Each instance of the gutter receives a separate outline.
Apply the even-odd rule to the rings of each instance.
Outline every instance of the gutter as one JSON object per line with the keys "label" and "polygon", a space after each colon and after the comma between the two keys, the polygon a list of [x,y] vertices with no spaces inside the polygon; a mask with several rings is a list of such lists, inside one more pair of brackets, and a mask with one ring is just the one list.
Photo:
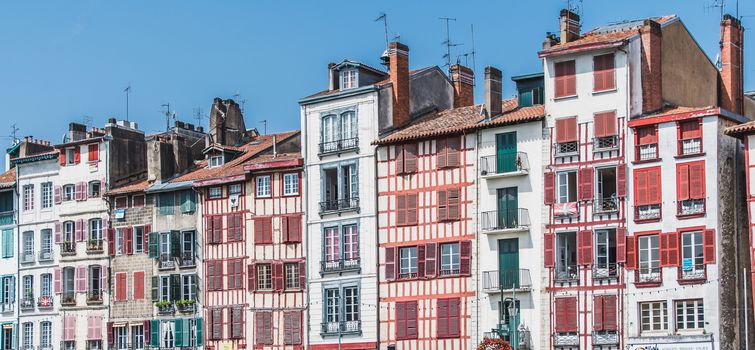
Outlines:
{"label": "gutter", "polygon": [[[378,90],[380,88],[378,86],[373,84],[358,88],[350,89],[330,94],[323,95],[317,96],[306,97],[299,100],[299,104],[303,106],[306,105],[315,103],[328,101],[336,99],[358,95]],[[306,113],[305,118],[306,120]]]}

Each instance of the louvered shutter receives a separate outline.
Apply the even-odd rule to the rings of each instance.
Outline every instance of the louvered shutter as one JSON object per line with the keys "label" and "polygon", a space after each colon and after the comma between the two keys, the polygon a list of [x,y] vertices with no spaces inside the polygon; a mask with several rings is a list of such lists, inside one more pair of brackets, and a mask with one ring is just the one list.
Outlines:
{"label": "louvered shutter", "polygon": [[566,302],[566,298],[557,298],[554,300],[555,314],[554,324],[555,331],[560,333],[562,332],[566,332],[567,326],[567,317]]}
{"label": "louvered shutter", "polygon": [[150,346],[153,348],[159,348],[160,339],[159,336],[160,321],[158,320],[151,320],[150,323],[149,331],[150,337]]}
{"label": "louvered shutter", "polygon": [[686,200],[690,198],[689,183],[689,165],[685,163],[686,164],[677,164],[677,200],[681,201]]}
{"label": "louvered shutter", "polygon": [[471,274],[471,241],[460,241],[460,274],[467,276]]}
{"label": "louvered shutter", "polygon": [[114,344],[113,327],[113,322],[111,321],[112,322],[107,322],[107,343],[110,345]]}
{"label": "louvered shutter", "polygon": [[436,140],[436,168],[442,168],[447,166],[447,146],[446,139],[442,139],[440,140]]}
{"label": "louvered shutter", "polygon": [[115,256],[115,241],[114,237],[115,233],[115,228],[111,229],[107,229],[106,232],[107,239],[108,253],[109,256]]}
{"label": "louvered shutter", "polygon": [[425,265],[426,261],[425,252],[425,247],[424,245],[420,245],[418,246],[417,247],[417,275],[420,279],[421,278],[425,277]]}
{"label": "louvered shutter", "polygon": [[566,322],[567,332],[578,332],[578,318],[577,297],[570,297],[565,299],[567,300],[565,304],[566,304]]}
{"label": "louvered shutter", "polygon": [[398,145],[394,146],[395,155],[396,173],[398,174],[402,174],[405,172],[404,159],[404,146],[402,145]]}
{"label": "louvered shutter", "polygon": [[148,236],[148,256],[151,258],[156,258],[159,256],[158,247],[158,233],[156,232],[150,232]]}
{"label": "louvered shutter", "polygon": [[698,161],[700,162],[689,163],[689,197],[696,199],[704,199],[706,191],[705,190],[705,178],[704,161]]}
{"label": "louvered shutter", "polygon": [[153,302],[159,301],[159,281],[158,276],[152,276],[151,281],[151,298]]}
{"label": "louvered shutter", "polygon": [[212,216],[208,216],[205,220],[205,232],[206,240],[207,244],[212,244],[214,243],[213,238],[213,226],[214,222]]}
{"label": "louvered shutter", "polygon": [[437,337],[445,337],[449,336],[449,307],[448,305],[449,299],[436,299],[437,321]]}
{"label": "louvered shutter", "polygon": [[102,265],[100,266],[101,274],[101,287],[104,291],[108,291],[108,269],[107,265]]}
{"label": "louvered shutter", "polygon": [[431,278],[436,276],[437,259],[437,243],[426,243],[424,251],[425,257],[425,269],[424,273],[425,277]]}
{"label": "louvered shutter", "polygon": [[411,225],[416,225],[418,222],[418,194],[410,194],[406,196],[406,224]]}
{"label": "louvered shutter", "polygon": [[636,169],[634,173],[634,188],[635,206],[640,206],[648,204],[648,171],[644,169]]}
{"label": "louvered shutter", "polygon": [[242,337],[242,315],[241,308],[236,307],[231,309],[231,338],[238,339]]}
{"label": "louvered shutter", "polygon": [[390,281],[395,279],[396,269],[396,248],[392,247],[385,247],[385,278]]}
{"label": "louvered shutter", "polygon": [[59,150],[59,158],[60,166],[65,166],[66,164],[66,151],[64,148],[63,150]]}
{"label": "louvered shutter", "polygon": [[79,164],[80,162],[80,147],[78,146],[77,145],[74,149],[74,162],[75,164]]}
{"label": "louvered shutter", "polygon": [[252,292],[256,291],[256,287],[257,287],[255,278],[256,274],[255,264],[249,264],[247,267],[247,289],[251,292]]}
{"label": "louvered shutter", "polygon": [[397,220],[396,224],[399,226],[406,225],[407,218],[406,215],[406,195],[397,195],[396,198],[397,213],[396,220]]}
{"label": "louvered shutter", "polygon": [[666,266],[680,266],[680,258],[679,254],[680,250],[680,243],[679,236],[678,232],[670,232],[666,234],[667,236],[666,240],[667,245],[668,265]]}
{"label": "louvered shutter", "polygon": [[704,263],[709,264],[715,264],[716,260],[717,241],[716,234],[714,229],[704,229],[704,235],[703,239],[704,243]]}
{"label": "louvered shutter", "polygon": [[626,236],[626,259],[625,268],[631,270],[636,268],[637,259],[636,255],[635,236]]}
{"label": "louvered shutter", "polygon": [[133,273],[133,300],[144,300],[144,277],[145,273],[142,271],[138,271]]}
{"label": "louvered shutter", "polygon": [[298,270],[299,288],[303,290],[306,289],[307,285],[306,281],[307,279],[306,262],[307,261],[303,260],[298,262]]}
{"label": "louvered shutter", "polygon": [[407,309],[406,308],[407,316],[406,326],[407,328],[407,338],[416,339],[418,335],[418,303],[415,301],[411,302],[408,302]]}
{"label": "louvered shutter", "polygon": [[575,61],[573,60],[571,61],[567,61],[565,67],[565,88],[566,96],[572,96],[576,95],[576,82]]}
{"label": "louvered shutter", "polygon": [[454,298],[449,300],[449,332],[451,336],[457,337],[461,335],[460,327],[461,307],[461,298]]}
{"label": "louvered shutter", "polygon": [[405,149],[405,162],[404,171],[408,173],[413,173],[417,171],[418,158],[417,153],[417,147],[418,149],[416,142],[411,144],[404,145]]}
{"label": "louvered shutter", "polygon": [[460,204],[461,200],[460,195],[460,189],[455,188],[447,190],[447,194],[448,220],[460,220]]}
{"label": "louvered shutter", "polygon": [[662,200],[661,181],[661,169],[662,168],[658,167],[648,169],[647,184],[647,196],[648,204],[661,204]]}
{"label": "louvered shutter", "polygon": [[554,238],[555,238],[553,233],[544,233],[544,267],[554,267]]}
{"label": "louvered shutter", "polygon": [[80,293],[82,292],[86,292],[87,288],[86,287],[86,267],[84,266],[77,266],[75,272],[76,287],[76,291]]}
{"label": "louvered shutter", "polygon": [[616,229],[616,259],[617,263],[626,263],[626,228],[620,227]]}
{"label": "louvered shutter", "polygon": [[580,197],[579,199],[584,201],[593,200],[594,172],[592,167],[588,167],[580,169],[579,174],[580,191],[579,192]]}
{"label": "louvered shutter", "polygon": [[545,172],[544,175],[544,201],[546,205],[550,205],[555,203],[555,172]]}
{"label": "louvered shutter", "polygon": [[604,322],[603,318],[604,306],[603,304],[604,300],[604,296],[598,295],[593,297],[593,308],[592,312],[593,318],[593,330],[598,331],[604,331]]}
{"label": "louvered shutter", "polygon": [[668,233],[660,233],[658,236],[659,244],[660,262],[660,266],[665,267],[665,266],[669,266],[668,251]]}
{"label": "louvered shutter", "polygon": [[133,255],[133,228],[129,227],[124,230],[125,231],[124,236],[122,241],[124,246],[124,250],[127,255]]}
{"label": "louvered shutter", "polygon": [[203,342],[203,333],[204,335],[203,321],[200,317],[195,319],[196,333],[196,342],[197,346],[202,346]]}
{"label": "louvered shutter", "polygon": [[626,174],[627,170],[626,165],[618,165],[616,169],[617,186],[616,191],[618,197],[621,198],[625,197],[627,192],[627,187]]}
{"label": "louvered shutter", "polygon": [[213,242],[216,243],[221,243],[223,242],[222,237],[223,227],[223,223],[222,216],[217,216],[213,218]]}
{"label": "louvered shutter", "polygon": [[438,209],[438,215],[437,220],[440,221],[444,221],[448,219],[447,196],[447,191],[438,191],[437,193]]}
{"label": "louvered shutter", "polygon": [[173,319],[174,346],[177,347],[182,347],[183,345],[183,335],[185,331],[185,330],[183,326],[183,320],[181,319]]}
{"label": "louvered shutter", "polygon": [[60,244],[62,240],[61,225],[62,227],[61,222],[57,221],[56,221],[54,225],[54,238],[55,244]]}
{"label": "louvered shutter", "polygon": [[281,262],[277,262],[273,264],[273,273],[274,287],[276,291],[283,291],[284,287],[284,278],[283,263]]}
{"label": "louvered shutter", "polygon": [[402,340],[407,338],[407,326],[406,328],[407,319],[406,302],[396,302],[395,306],[396,318],[396,325],[395,329],[396,333],[396,340]]}
{"label": "louvered shutter", "polygon": [[59,295],[62,291],[62,272],[60,268],[55,268],[54,271],[54,293]]}
{"label": "louvered shutter", "polygon": [[55,204],[59,204],[62,202],[61,187],[62,186],[54,186],[54,202]]}
{"label": "louvered shutter", "polygon": [[607,295],[603,297],[603,326],[604,330],[609,331],[614,331],[618,330],[617,313],[617,297],[614,295]]}
{"label": "louvered shutter", "polygon": [[584,265],[588,265],[592,264],[593,260],[593,249],[592,230],[583,230],[579,232],[580,236],[581,245],[580,256],[580,262]]}
{"label": "louvered shutter", "polygon": [[448,147],[447,160],[447,165],[450,167],[454,167],[459,166],[460,160],[460,150],[462,149],[461,144],[461,138],[457,136],[448,138],[447,143]]}
{"label": "louvered shutter", "polygon": [[180,231],[176,230],[171,230],[170,233],[170,244],[171,256],[175,258],[180,258],[181,252],[181,250]]}
{"label": "louvered shutter", "polygon": [[212,339],[221,339],[222,335],[222,309],[218,308],[214,308],[216,309],[212,309]]}

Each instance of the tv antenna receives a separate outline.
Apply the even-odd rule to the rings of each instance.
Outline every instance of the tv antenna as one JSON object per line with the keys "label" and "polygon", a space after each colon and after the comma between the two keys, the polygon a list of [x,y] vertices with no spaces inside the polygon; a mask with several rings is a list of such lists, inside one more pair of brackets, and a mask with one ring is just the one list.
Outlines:
{"label": "tv antenna", "polygon": [[387,20],[387,14],[383,12],[381,12],[379,16],[373,21],[377,22],[382,20],[383,21],[384,29],[385,40],[386,44],[386,49],[389,45],[388,27]]}
{"label": "tv antenna", "polygon": [[583,1],[584,0],[567,0],[567,9],[572,12],[580,16],[582,15]]}
{"label": "tv antenna", "polygon": [[725,9],[725,0],[713,0],[710,4],[705,6],[706,11],[707,10],[713,10],[717,9],[719,13],[719,16],[722,20],[724,15]]}
{"label": "tv antenna", "polygon": [[129,121],[129,96],[131,89],[130,81],[128,85],[123,91],[125,93],[126,99],[126,121]]}
{"label": "tv antenna", "polygon": [[[471,55],[472,67],[472,71],[475,72],[476,70],[476,64],[475,59],[476,53],[474,35],[474,25],[470,23],[471,37],[471,44],[472,48],[471,52],[469,52],[470,57]],[[474,82],[473,85],[474,87]]]}
{"label": "tv antenna", "polygon": [[265,119],[266,120],[262,120],[258,123],[262,123],[263,125],[263,135],[266,135],[267,133],[267,120]]}
{"label": "tv antenna", "polygon": [[17,137],[18,132],[20,131],[16,123],[13,123],[11,126],[11,133],[10,138],[11,136],[13,145],[17,144],[19,141],[19,139]]}
{"label": "tv antenna", "polygon": [[197,126],[200,127],[202,126],[202,120],[204,117],[202,113],[202,108],[200,107],[198,107],[193,109],[194,118],[197,120]]}
{"label": "tv antenna", "polygon": [[446,46],[446,54],[443,55],[443,57],[446,61],[445,66],[450,68],[451,64],[451,48],[457,46],[462,45],[451,42],[450,31],[450,22],[453,21],[455,22],[457,20],[455,18],[445,17],[439,17],[439,19],[445,21],[446,27],[446,40],[441,44]]}
{"label": "tv antenna", "polygon": [[243,116],[245,109],[245,104],[247,100],[247,99],[240,97],[242,96],[238,90],[236,90],[238,91],[234,94],[232,96],[235,102],[236,101],[240,106],[240,110]]}
{"label": "tv antenna", "polygon": [[92,124],[92,122],[93,118],[91,116],[87,115],[83,115],[82,118],[82,122],[89,128],[91,128]]}
{"label": "tv antenna", "polygon": [[[170,103],[166,103],[161,105],[162,108],[163,106],[163,110],[161,112],[165,115],[166,121],[166,131],[170,131],[170,119],[171,115],[170,108]],[[173,116],[175,120],[175,112]]]}

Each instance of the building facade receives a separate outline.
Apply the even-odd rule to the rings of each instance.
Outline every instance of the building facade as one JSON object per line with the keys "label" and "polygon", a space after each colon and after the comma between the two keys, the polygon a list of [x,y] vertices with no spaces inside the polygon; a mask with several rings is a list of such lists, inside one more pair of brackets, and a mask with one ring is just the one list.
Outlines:
{"label": "building facade", "polygon": [[[17,251],[18,241],[18,225],[17,188],[16,173],[15,169],[11,169],[0,175],[0,214],[0,228],[2,255],[0,262],[0,349],[16,349],[18,345],[17,337],[18,331],[18,309],[19,303],[16,296],[18,273],[19,252]],[[27,195],[23,197],[27,205],[26,212],[32,211],[34,206],[39,204],[34,196],[28,192],[29,187],[27,186]]]}

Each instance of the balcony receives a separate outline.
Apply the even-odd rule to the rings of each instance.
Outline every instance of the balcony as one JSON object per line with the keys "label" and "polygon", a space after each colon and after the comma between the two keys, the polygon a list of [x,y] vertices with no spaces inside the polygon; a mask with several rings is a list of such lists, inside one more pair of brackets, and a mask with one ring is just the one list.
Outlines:
{"label": "balcony", "polygon": [[321,335],[325,335],[348,334],[361,334],[361,321],[357,320],[358,321],[332,322],[326,322],[322,323]]}
{"label": "balcony", "polygon": [[530,222],[527,208],[516,208],[518,209],[489,211],[482,213],[482,221],[481,226],[482,232],[488,234],[504,232],[517,232],[529,230]]}
{"label": "balcony", "polygon": [[53,257],[52,253],[52,249],[42,249],[44,250],[40,251],[38,260],[41,262],[46,261],[52,261]]}
{"label": "balcony", "polygon": [[562,332],[554,334],[554,346],[579,346],[579,336],[577,332]]}
{"label": "balcony", "polygon": [[618,212],[619,208],[619,199],[615,197],[608,198],[595,198],[593,202],[594,208],[594,214],[603,214],[615,212]]}
{"label": "balcony", "polygon": [[514,153],[507,153],[505,154],[482,157],[480,164],[480,174],[482,178],[492,178],[527,175],[529,171],[529,166],[527,154],[523,152],[516,152]]}
{"label": "balcony", "polygon": [[698,155],[702,153],[702,147],[701,138],[692,138],[690,139],[680,140],[678,145],[679,149],[679,155],[682,156],[694,155]]}
{"label": "balcony", "polygon": [[660,267],[641,267],[636,270],[636,283],[642,284],[645,283],[650,283],[652,284],[657,283],[661,283],[662,280],[661,269]]}
{"label": "balcony", "polygon": [[694,281],[705,280],[707,275],[706,272],[706,267],[703,263],[698,265],[686,266],[682,266],[679,273],[679,277],[680,281]]}
{"label": "balcony", "polygon": [[175,308],[173,302],[165,300],[166,301],[160,301],[156,303],[155,302],[155,307],[159,310],[157,310],[159,315],[169,315],[174,314],[175,310]]}
{"label": "balcony", "polygon": [[555,149],[555,153],[556,157],[563,157],[577,155],[578,153],[578,141],[572,141],[568,142],[557,143]]}
{"label": "balcony", "polygon": [[25,251],[20,257],[21,263],[32,263],[35,261],[36,257],[33,251]]}
{"label": "balcony", "polygon": [[189,252],[187,253],[182,253],[180,258],[179,259],[179,267],[195,267],[196,265],[194,254],[193,252]]}
{"label": "balcony", "polygon": [[618,344],[619,340],[618,333],[615,331],[594,331],[592,335],[592,341],[593,345],[607,345]]}
{"label": "balcony", "polygon": [[14,211],[10,210],[12,211],[6,211],[0,212],[0,226],[12,225],[14,222]]}
{"label": "balcony", "polygon": [[648,144],[637,146],[635,150],[636,152],[636,157],[637,161],[650,161],[658,159],[658,148],[657,144],[653,143],[654,144]]}
{"label": "balcony", "polygon": [[697,215],[705,213],[705,198],[699,199],[690,199],[678,201],[678,212],[677,212],[679,216],[690,216]]}
{"label": "balcony", "polygon": [[635,206],[635,220],[637,221],[656,220],[661,218],[661,208],[660,204],[651,204],[649,205],[641,205]]}
{"label": "balcony", "polygon": [[331,154],[335,154],[353,150],[358,151],[359,140],[358,137],[351,138],[319,143],[319,155],[321,156]]}
{"label": "balcony", "polygon": [[618,136],[614,135],[615,136],[601,137],[596,137],[594,140],[594,151],[597,152],[614,150],[618,148]]}
{"label": "balcony", "polygon": [[320,274],[322,275],[330,273],[340,273],[354,271],[360,271],[360,258],[356,258],[348,259],[343,259],[332,261],[321,261],[321,267]]}
{"label": "balcony", "polygon": [[488,293],[496,293],[510,291],[530,291],[532,288],[532,282],[529,269],[505,269],[503,270],[487,271],[483,273],[483,290]]}
{"label": "balcony", "polygon": [[578,265],[562,265],[556,267],[555,276],[555,281],[558,282],[565,283],[577,281],[579,280]]}
{"label": "balcony", "polygon": [[40,296],[37,302],[37,307],[41,309],[48,309],[53,307],[53,297],[51,296],[46,296],[42,295],[44,296]]}
{"label": "balcony", "polygon": [[76,253],[75,247],[75,243],[71,241],[65,241],[61,243],[61,255],[66,256],[75,255]]}
{"label": "balcony", "polygon": [[157,259],[158,261],[158,269],[164,270],[168,269],[172,269],[175,268],[175,262],[173,258],[170,254],[167,254],[163,253],[162,255],[161,253]]}
{"label": "balcony", "polygon": [[515,330],[510,329],[510,324],[498,324],[497,327],[488,332],[483,333],[483,338],[490,339],[501,339],[509,342],[512,349],[530,349],[530,331],[526,329],[523,325],[520,325],[519,329]]}
{"label": "balcony", "polygon": [[102,304],[103,302],[103,295],[102,290],[91,290],[87,292],[87,303],[90,304]]}
{"label": "balcony", "polygon": [[597,264],[593,265],[593,279],[600,279],[613,278],[617,277],[618,273],[617,264],[613,263],[609,264]]}
{"label": "balcony", "polygon": [[175,302],[176,308],[179,312],[194,312],[196,309],[196,301],[194,300],[179,300]]}
{"label": "balcony", "polygon": [[103,240],[101,239],[89,239],[87,242],[87,249],[86,249],[88,253],[102,253],[104,250]]}
{"label": "balcony", "polygon": [[62,293],[61,300],[61,306],[74,306],[76,305],[76,301],[75,292],[71,291],[65,291]]}
{"label": "balcony", "polygon": [[333,213],[338,213],[350,211],[359,211],[359,197],[351,197],[353,198],[338,199],[325,201],[320,203],[320,215],[323,215]]}
{"label": "balcony", "polygon": [[35,305],[33,296],[28,296],[24,298],[22,298],[19,302],[19,306],[21,310],[27,310],[34,309]]}

